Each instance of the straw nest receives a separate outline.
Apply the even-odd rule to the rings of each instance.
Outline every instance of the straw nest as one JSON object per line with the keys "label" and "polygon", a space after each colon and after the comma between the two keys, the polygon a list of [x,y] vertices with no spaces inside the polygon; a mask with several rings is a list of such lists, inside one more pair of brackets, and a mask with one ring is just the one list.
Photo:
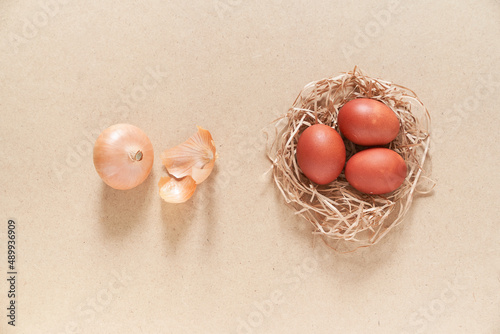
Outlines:
{"label": "straw nest", "polygon": [[[402,222],[416,194],[429,192],[433,185],[424,169],[424,163],[428,152],[430,140],[430,117],[428,111],[412,90],[384,80],[368,77],[355,68],[351,72],[309,83],[303,89],[287,113],[274,121],[275,137],[273,142],[267,150],[267,154],[272,163],[272,170],[274,181],[285,200],[295,211],[313,225],[314,229],[313,233],[320,235],[329,246],[340,252],[348,252],[377,243],[393,228]],[[295,154],[297,142],[300,135],[307,127],[319,123],[329,125],[338,131],[337,118],[339,109],[350,100],[363,97],[370,98],[383,102],[395,112],[400,121],[400,131],[396,139],[385,146],[399,153],[404,159],[407,165],[407,176],[402,186],[391,193],[382,195],[370,195],[359,192],[348,183],[343,172],[336,180],[329,184],[321,186],[312,182],[304,176],[296,162]],[[346,148],[347,159],[363,148],[343,138]],[[422,189],[422,183],[427,186]]]}

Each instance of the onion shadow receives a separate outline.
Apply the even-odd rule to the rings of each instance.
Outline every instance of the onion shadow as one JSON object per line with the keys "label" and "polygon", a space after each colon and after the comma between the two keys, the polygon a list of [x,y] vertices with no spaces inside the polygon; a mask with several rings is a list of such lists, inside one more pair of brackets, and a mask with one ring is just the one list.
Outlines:
{"label": "onion shadow", "polygon": [[153,169],[147,179],[141,184],[133,189],[125,190],[117,190],[110,187],[103,182],[101,190],[101,202],[99,221],[103,231],[106,236],[117,237],[128,235],[144,221],[144,212],[150,200],[155,180]]}
{"label": "onion shadow", "polygon": [[[167,245],[167,252],[175,254],[181,247],[183,242],[187,242],[189,239],[188,233],[196,234],[197,239],[207,240],[199,246],[205,254],[208,249],[214,236],[214,226],[216,223],[214,205],[217,191],[216,187],[217,167],[215,166],[210,176],[202,183],[198,185],[196,190],[192,197],[184,203],[173,204],[161,200],[161,206],[162,218],[165,231],[165,237]],[[202,233],[202,238],[199,237]]]}

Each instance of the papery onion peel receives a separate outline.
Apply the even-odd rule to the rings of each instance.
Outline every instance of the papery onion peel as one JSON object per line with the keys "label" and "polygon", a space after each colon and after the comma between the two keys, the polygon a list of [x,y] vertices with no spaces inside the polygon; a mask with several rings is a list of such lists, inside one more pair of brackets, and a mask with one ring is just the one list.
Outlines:
{"label": "papery onion peel", "polygon": [[197,184],[201,183],[209,176],[213,169],[217,157],[215,145],[212,137],[209,131],[198,126],[198,132],[196,133],[183,143],[170,149],[164,151],[161,156],[162,161],[168,172],[176,178],[180,179],[186,176],[191,176]]}

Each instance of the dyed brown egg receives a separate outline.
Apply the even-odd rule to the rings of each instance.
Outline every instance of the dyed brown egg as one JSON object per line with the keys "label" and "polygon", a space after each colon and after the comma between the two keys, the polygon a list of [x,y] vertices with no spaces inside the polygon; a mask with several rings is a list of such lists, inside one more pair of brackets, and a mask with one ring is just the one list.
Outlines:
{"label": "dyed brown egg", "polygon": [[343,169],[345,163],[346,155],[345,147],[342,138],[336,130],[326,125],[320,124],[309,126],[300,136],[297,145],[296,153],[297,163],[307,178],[316,183],[322,185],[327,184],[333,181],[339,176]]}
{"label": "dyed brown egg", "polygon": [[371,148],[359,152],[352,156],[348,161],[345,168],[345,175],[348,182],[355,188],[363,193],[372,194],[384,194],[394,191],[402,185],[406,177],[407,171],[407,167],[405,161],[399,154],[392,150],[384,148]]}
{"label": "dyed brown egg", "polygon": [[373,99],[363,98],[358,98],[348,102],[339,110],[338,119],[339,130],[349,140],[356,144],[367,146],[383,145],[388,143],[395,139],[399,131],[399,120],[395,113],[387,106],[383,103]]}

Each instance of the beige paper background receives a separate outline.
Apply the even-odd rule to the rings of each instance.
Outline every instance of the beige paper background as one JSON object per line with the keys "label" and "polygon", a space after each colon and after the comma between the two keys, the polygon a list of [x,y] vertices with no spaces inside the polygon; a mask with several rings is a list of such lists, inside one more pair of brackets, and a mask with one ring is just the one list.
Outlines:
{"label": "beige paper background", "polygon": [[[500,333],[499,161],[500,1],[406,1],[392,6],[389,2],[355,1],[148,1],[4,0],[0,2],[0,132],[1,154],[0,295],[1,311],[0,333],[495,333]],[[306,83],[351,69],[357,64],[368,74],[411,87],[431,111],[435,136],[431,153],[433,177],[439,182],[432,196],[417,198],[404,223],[378,245],[346,256],[332,253],[311,236],[311,226],[291,213],[270,181],[261,128],[288,108]],[[142,186],[130,191],[116,191],[104,186],[93,169],[91,149],[100,127],[126,121],[145,129],[154,145],[156,158],[152,175]],[[199,124],[212,131],[220,157],[215,172],[188,203],[177,205],[163,203],[157,195],[156,183],[163,172],[158,154],[193,134]],[[17,327],[6,326],[6,234],[8,217],[17,220],[18,270]]]}

